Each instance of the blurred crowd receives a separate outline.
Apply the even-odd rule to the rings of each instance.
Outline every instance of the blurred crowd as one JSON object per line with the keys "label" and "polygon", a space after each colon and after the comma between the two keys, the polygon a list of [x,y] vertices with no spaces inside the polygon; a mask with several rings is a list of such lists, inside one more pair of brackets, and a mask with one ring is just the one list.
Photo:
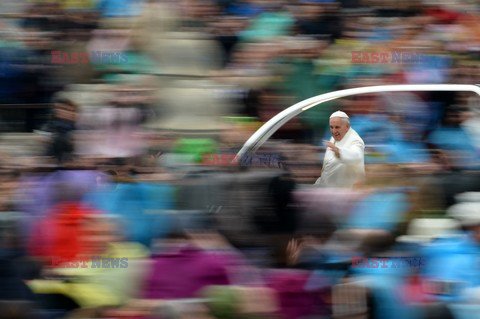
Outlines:
{"label": "blurred crowd", "polygon": [[[471,92],[402,92],[358,95],[321,104],[283,125],[258,152],[281,155],[279,167],[201,166],[202,154],[235,154],[254,131],[284,108],[310,97],[336,90],[373,85],[437,83],[480,84],[477,64],[480,57],[480,4],[475,0],[35,0],[1,0],[0,15],[0,318],[260,318],[297,319],[320,318],[476,318],[480,307],[480,98]],[[324,149],[322,141],[329,138],[328,117],[338,109],[350,115],[351,125],[365,141],[366,182],[351,189],[313,187],[321,172]],[[419,63],[352,63],[352,51],[371,53],[397,51],[427,54]],[[352,258],[422,257],[427,263],[423,267],[352,268]],[[69,54],[98,52],[119,54],[126,58],[107,62],[52,63],[55,51]],[[127,260],[128,267],[80,265],[75,260],[94,257]]]}

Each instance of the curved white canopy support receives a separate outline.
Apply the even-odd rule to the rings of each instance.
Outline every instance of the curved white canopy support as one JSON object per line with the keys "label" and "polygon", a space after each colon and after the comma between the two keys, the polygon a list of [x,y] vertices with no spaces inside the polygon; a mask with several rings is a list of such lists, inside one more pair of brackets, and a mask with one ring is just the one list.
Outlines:
{"label": "curved white canopy support", "polygon": [[466,84],[409,84],[405,85],[385,85],[365,87],[355,88],[336,91],[320,95],[307,99],[295,104],[284,110],[269,120],[261,127],[248,139],[240,150],[237,155],[240,156],[248,152],[254,152],[282,126],[291,119],[306,110],[325,102],[343,97],[351,96],[359,94],[391,92],[414,91],[468,91],[477,93],[480,97],[480,87],[476,85]]}

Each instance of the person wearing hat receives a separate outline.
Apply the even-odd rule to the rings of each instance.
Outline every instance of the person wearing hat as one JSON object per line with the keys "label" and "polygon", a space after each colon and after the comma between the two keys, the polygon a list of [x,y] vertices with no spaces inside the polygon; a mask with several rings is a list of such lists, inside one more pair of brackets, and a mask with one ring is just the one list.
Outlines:
{"label": "person wearing hat", "polygon": [[354,129],[350,127],[350,121],[348,115],[340,110],[332,114],[329,121],[330,131],[332,136],[329,141],[324,141],[327,148],[324,159],[321,177],[314,183],[323,187],[343,187],[350,188],[363,180],[365,176],[364,157],[364,152],[365,146],[364,142]]}

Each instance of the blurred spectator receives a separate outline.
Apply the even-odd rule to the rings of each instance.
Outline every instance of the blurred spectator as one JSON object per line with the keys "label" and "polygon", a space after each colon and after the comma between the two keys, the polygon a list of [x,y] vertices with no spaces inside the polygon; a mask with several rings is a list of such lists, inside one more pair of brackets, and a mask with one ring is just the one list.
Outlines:
{"label": "blurred spectator", "polygon": [[[46,258],[46,263],[50,262],[49,258],[57,257],[64,260],[72,260],[76,258],[80,255],[92,253],[86,245],[82,242],[90,239],[84,233],[84,229],[83,224],[90,215],[98,213],[85,205],[66,197],[63,201],[53,207],[51,213],[38,223],[34,227],[30,240],[30,246],[29,251],[31,255]],[[65,194],[69,197],[73,194]]]}
{"label": "blurred spectator", "polygon": [[252,18],[251,22],[248,28],[240,34],[241,41],[254,42],[264,40],[268,41],[270,38],[280,36],[289,35],[294,24],[294,20],[291,14],[284,5],[281,0],[271,0],[263,2],[267,10],[264,11]]}
{"label": "blurred spectator", "polygon": [[245,27],[247,23],[246,19],[240,17],[230,16],[221,16],[216,19],[217,20],[212,22],[212,32],[216,37],[217,41],[221,44],[224,52],[224,66],[229,64],[231,62],[232,54],[236,45],[239,43],[239,38],[238,33]]}
{"label": "blurred spectator", "polygon": [[113,91],[114,96],[109,105],[100,109],[95,122],[99,131],[103,132],[101,140],[98,145],[94,145],[95,150],[92,153],[108,158],[130,158],[139,155],[145,147],[141,138],[141,125],[144,120],[144,108],[145,96],[143,90],[127,87],[119,87]]}
{"label": "blurred spectator", "polygon": [[74,148],[73,135],[76,127],[75,126],[78,108],[78,106],[73,102],[67,99],[57,99],[55,102],[51,120],[47,123],[43,130],[51,134],[50,141],[47,148],[46,155],[54,158],[57,163],[61,164],[73,160]]}
{"label": "blurred spectator", "polygon": [[[140,8],[141,0],[101,0],[99,3],[99,7],[102,14],[105,17],[113,18],[118,17],[126,17],[138,15],[140,12]],[[85,4],[91,7],[92,0],[84,0]]]}
{"label": "blurred spectator", "polygon": [[340,38],[342,32],[340,20],[337,14],[333,12],[326,13],[325,2],[329,1],[307,0],[301,0],[298,6],[296,25],[297,31],[298,33],[315,37],[319,39],[327,39],[331,41]]}
{"label": "blurred spectator", "polygon": [[[220,252],[210,251],[212,247],[198,247],[187,235],[181,233],[173,233],[164,242],[161,246],[157,246],[158,251],[154,252],[152,270],[147,279],[143,295],[145,298],[164,299],[175,299],[195,297],[203,288],[213,285],[227,285],[233,283],[232,273],[239,264],[235,256],[227,252]],[[225,248],[220,241],[212,244],[217,244],[213,248],[221,249]],[[206,242],[200,242],[201,245]]]}
{"label": "blurred spectator", "polygon": [[479,161],[479,155],[475,148],[472,139],[461,125],[461,123],[465,121],[465,115],[468,115],[463,108],[457,107],[459,108],[452,108],[448,110],[443,123],[441,127],[432,132],[429,137],[429,141],[434,145],[441,149],[445,153],[449,166],[453,169],[478,169]]}

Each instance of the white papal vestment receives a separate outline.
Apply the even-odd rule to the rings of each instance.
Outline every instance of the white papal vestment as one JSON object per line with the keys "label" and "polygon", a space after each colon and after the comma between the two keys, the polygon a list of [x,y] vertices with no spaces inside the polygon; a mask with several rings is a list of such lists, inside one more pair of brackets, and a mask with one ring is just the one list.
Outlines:
{"label": "white papal vestment", "polygon": [[364,142],[354,129],[350,128],[349,129],[341,141],[336,142],[332,136],[330,142],[334,143],[339,148],[340,158],[336,157],[335,152],[328,148],[325,154],[321,177],[317,180],[315,184],[324,187],[343,187],[350,188],[355,184],[364,180],[365,176],[364,157],[364,152],[365,146]]}

